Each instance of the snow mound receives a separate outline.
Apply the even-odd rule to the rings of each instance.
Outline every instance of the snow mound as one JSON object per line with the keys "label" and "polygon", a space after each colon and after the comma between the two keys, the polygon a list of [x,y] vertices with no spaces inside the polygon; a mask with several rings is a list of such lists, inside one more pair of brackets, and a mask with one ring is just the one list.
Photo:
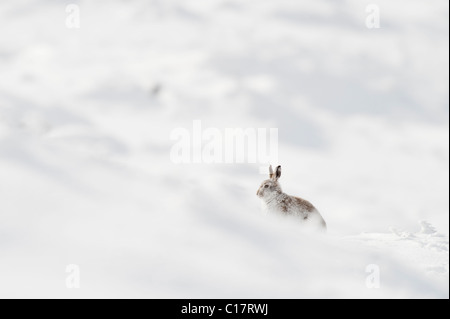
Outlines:
{"label": "snow mound", "polygon": [[[0,297],[69,297],[290,298],[448,298],[449,156],[448,113],[448,0],[430,4],[417,0],[379,1],[383,19],[381,29],[368,29],[365,23],[367,16],[365,1],[325,1],[260,0],[148,1],[141,0],[75,1],[80,9],[81,28],[69,28],[65,23],[68,16],[64,2],[49,0],[0,1],[0,30],[8,30],[0,43]],[[305,235],[296,223],[261,214],[255,193],[263,178],[258,169],[268,163],[196,164],[177,165],[170,158],[173,130],[183,127],[191,133],[194,120],[223,132],[228,128],[279,128],[279,162],[283,167],[282,186],[286,193],[312,201],[327,222],[329,233],[325,236]],[[81,288],[66,288],[67,265],[80,266]],[[404,229],[386,232],[386,225],[399,225]],[[421,229],[410,233],[421,219]]]}
{"label": "snow mound", "polygon": [[399,259],[403,262],[412,266],[417,271],[427,276],[436,280],[448,283],[449,273],[449,241],[448,237],[438,233],[434,227],[426,221],[419,221],[421,228],[418,232],[399,231],[391,226],[391,234],[373,233],[366,233],[356,236],[349,236],[348,238],[377,251],[386,253],[394,258]]}

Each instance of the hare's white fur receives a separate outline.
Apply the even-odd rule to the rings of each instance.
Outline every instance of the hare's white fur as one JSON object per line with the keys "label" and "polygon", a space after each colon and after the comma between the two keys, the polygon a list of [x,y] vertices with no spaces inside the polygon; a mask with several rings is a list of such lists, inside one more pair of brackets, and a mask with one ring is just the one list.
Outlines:
{"label": "hare's white fur", "polygon": [[278,181],[281,175],[281,166],[278,166],[275,173],[273,171],[271,165],[269,168],[269,179],[263,181],[257,192],[257,196],[261,198],[263,204],[263,208],[268,212],[278,214],[298,217],[301,222],[313,226],[317,226],[322,229],[326,229],[326,224],[323,218],[316,208],[309,202],[301,198],[288,195],[282,191],[281,187]]}

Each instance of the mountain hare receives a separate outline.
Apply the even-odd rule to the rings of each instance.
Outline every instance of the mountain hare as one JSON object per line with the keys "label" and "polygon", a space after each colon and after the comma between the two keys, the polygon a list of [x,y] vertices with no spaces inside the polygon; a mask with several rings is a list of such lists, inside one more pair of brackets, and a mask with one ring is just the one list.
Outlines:
{"label": "mountain hare", "polygon": [[309,224],[312,226],[317,226],[321,229],[326,230],[326,223],[315,207],[309,202],[298,197],[290,196],[284,193],[283,192],[278,182],[281,175],[281,166],[277,166],[275,175],[270,165],[269,170],[269,179],[263,181],[257,192],[257,196],[261,198],[266,207],[269,212],[285,215],[298,216],[302,222]]}

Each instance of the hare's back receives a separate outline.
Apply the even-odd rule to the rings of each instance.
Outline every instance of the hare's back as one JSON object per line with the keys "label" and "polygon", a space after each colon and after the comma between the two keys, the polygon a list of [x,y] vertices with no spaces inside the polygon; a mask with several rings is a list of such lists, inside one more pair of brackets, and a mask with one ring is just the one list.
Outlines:
{"label": "hare's back", "polygon": [[298,197],[293,197],[297,205],[300,209],[302,212],[306,213],[304,217],[304,219],[319,225],[321,226],[319,227],[326,230],[327,226],[325,221],[317,209],[308,201]]}
{"label": "hare's back", "polygon": [[293,199],[295,203],[295,205],[299,207],[300,209],[301,210],[305,212],[313,212],[318,210],[308,201],[298,197],[293,196]]}

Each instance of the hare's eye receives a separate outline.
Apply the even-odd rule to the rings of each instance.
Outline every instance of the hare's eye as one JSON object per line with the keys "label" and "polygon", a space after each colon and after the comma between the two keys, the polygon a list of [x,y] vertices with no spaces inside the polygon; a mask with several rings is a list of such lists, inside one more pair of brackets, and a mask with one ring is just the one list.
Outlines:
{"label": "hare's eye", "polygon": [[270,186],[268,185],[264,185],[264,188],[268,188]]}

